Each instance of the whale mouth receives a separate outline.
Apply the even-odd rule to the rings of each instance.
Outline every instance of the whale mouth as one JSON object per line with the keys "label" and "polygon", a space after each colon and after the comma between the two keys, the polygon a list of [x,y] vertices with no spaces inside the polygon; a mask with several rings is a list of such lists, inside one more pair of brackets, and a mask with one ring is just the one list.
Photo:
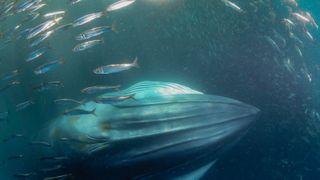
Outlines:
{"label": "whale mouth", "polygon": [[[74,123],[69,123],[70,117],[60,117],[52,124],[51,138],[55,147],[59,147],[61,153],[67,153],[77,159],[81,154],[95,161],[87,160],[87,164],[99,168],[106,168],[114,173],[122,169],[135,169],[134,176],[144,173],[151,174],[177,168],[189,164],[188,162],[201,160],[201,165],[214,161],[220,153],[240,138],[247,130],[252,121],[254,121],[259,113],[258,109],[239,101],[224,97],[211,95],[206,95],[183,86],[170,83],[152,82],[143,82],[135,85],[125,90],[105,95],[110,96],[125,96],[129,94],[135,94],[135,98],[112,104],[97,104],[89,101],[85,106],[91,109],[96,109],[96,116],[88,115],[79,118]],[[62,144],[58,139],[64,136],[75,141]],[[147,165],[151,168],[147,170],[139,169],[142,164]],[[191,166],[196,168],[197,164]]]}

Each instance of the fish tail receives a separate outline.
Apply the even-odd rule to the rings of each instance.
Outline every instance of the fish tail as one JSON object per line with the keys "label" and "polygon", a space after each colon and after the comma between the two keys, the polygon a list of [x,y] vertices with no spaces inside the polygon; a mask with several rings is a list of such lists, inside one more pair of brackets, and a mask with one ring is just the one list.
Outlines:
{"label": "fish tail", "polygon": [[91,114],[97,117],[96,110],[96,108],[94,108],[91,112]]}
{"label": "fish tail", "polygon": [[133,67],[139,68],[140,67],[138,63],[138,58],[136,56],[135,58],[132,64],[133,64]]}

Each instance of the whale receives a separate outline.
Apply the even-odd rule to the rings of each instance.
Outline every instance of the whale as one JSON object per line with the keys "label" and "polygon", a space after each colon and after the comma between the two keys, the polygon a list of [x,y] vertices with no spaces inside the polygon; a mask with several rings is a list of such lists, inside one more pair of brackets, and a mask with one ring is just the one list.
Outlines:
{"label": "whale", "polygon": [[201,179],[209,169],[213,167],[220,156],[234,146],[246,133],[259,115],[260,110],[253,106],[228,97],[208,95],[177,83],[149,81],[143,81],[135,84],[126,89],[100,95],[109,97],[130,96],[134,97],[108,104],[97,103],[92,99],[78,107],[95,113],[68,116],[63,114],[52,121],[47,132],[48,140],[52,145],[55,153],[69,158],[65,165],[76,179],[197,179]]}

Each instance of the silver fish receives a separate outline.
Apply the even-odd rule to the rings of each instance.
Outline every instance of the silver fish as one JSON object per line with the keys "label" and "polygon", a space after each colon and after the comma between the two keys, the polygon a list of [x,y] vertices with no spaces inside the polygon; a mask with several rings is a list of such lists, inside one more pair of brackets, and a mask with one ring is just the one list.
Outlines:
{"label": "silver fish", "polygon": [[2,81],[7,81],[12,79],[19,75],[19,71],[18,70],[14,70],[10,72],[2,75],[0,79]]}
{"label": "silver fish", "polygon": [[74,38],[77,40],[87,40],[94,37],[98,36],[109,30],[115,31],[114,28],[114,26],[102,26],[100,27],[96,27],[88,30],[81,33]]}
{"label": "silver fish", "polygon": [[92,40],[81,43],[75,46],[73,49],[74,52],[77,52],[86,50],[100,44],[103,44],[104,42],[104,40],[102,39],[98,40]]}
{"label": "silver fish", "polygon": [[45,46],[46,47],[42,47],[34,51],[29,54],[26,60],[26,62],[29,62],[34,60],[42,56],[46,52],[48,48]]}
{"label": "silver fish", "polygon": [[30,39],[36,36],[49,29],[60,22],[63,18],[64,17],[57,17],[57,18],[50,20],[47,21],[31,29],[29,34],[28,34],[26,38],[29,39]]}
{"label": "silver fish", "polygon": [[239,6],[232,2],[228,0],[221,0],[226,6],[231,8],[240,13],[244,12]]}
{"label": "silver fish", "polygon": [[24,158],[24,155],[20,154],[19,155],[15,155],[8,157],[8,160],[12,160]]}
{"label": "silver fish", "polygon": [[32,100],[27,100],[27,101],[20,103],[16,105],[16,111],[19,111],[24,109],[32,105],[33,103],[34,105],[34,101]]}
{"label": "silver fish", "polygon": [[16,12],[19,13],[26,11],[30,9],[35,5],[41,3],[42,0],[28,0],[18,6],[16,9]]}
{"label": "silver fish", "polygon": [[14,81],[12,82],[11,82],[8,84],[0,88],[0,93],[12,87],[20,84],[20,82],[18,81]]}
{"label": "silver fish", "polygon": [[59,16],[63,16],[65,13],[65,11],[54,11],[56,12],[47,13],[42,16],[45,18],[50,18]]}
{"label": "silver fish", "polygon": [[34,70],[34,73],[37,75],[44,74],[49,72],[57,68],[64,63],[63,59],[59,60],[52,61],[48,63],[41,65]]}
{"label": "silver fish", "polygon": [[78,105],[81,105],[82,103],[83,102],[72,99],[69,99],[63,98],[65,99],[58,99],[54,100],[54,103],[58,105],[68,106],[71,105],[76,105],[74,106]]}
{"label": "silver fish", "polygon": [[58,88],[63,86],[63,83],[59,81],[52,81],[48,82],[44,82],[39,85],[35,86],[33,89],[39,92],[41,92],[52,89]]}
{"label": "silver fish", "polygon": [[36,145],[46,147],[51,147],[52,146],[49,142],[43,141],[30,141],[29,144],[32,145]]}
{"label": "silver fish", "polygon": [[128,6],[135,2],[137,0],[121,0],[119,1],[118,1],[110,5],[106,8],[106,11],[111,12],[109,11],[114,11]]}
{"label": "silver fish", "polygon": [[52,177],[46,177],[42,180],[59,180],[63,179],[70,178],[74,175],[71,174],[63,174],[65,175],[61,175]]}
{"label": "silver fish", "polygon": [[95,111],[97,110],[95,109],[91,110],[91,111],[80,109],[69,109],[71,110],[66,110],[63,114],[67,116],[71,116],[84,115],[88,115],[92,114],[92,115],[96,116]]}
{"label": "silver fish", "polygon": [[107,91],[116,89],[117,91],[120,87],[120,85],[117,85],[113,86],[93,86],[82,89],[81,92],[85,94],[94,94],[103,93]]}
{"label": "silver fish", "polygon": [[29,47],[33,47],[38,45],[42,42],[48,38],[56,31],[52,30],[49,30],[51,31],[48,31],[42,34],[29,45]]}
{"label": "silver fish", "polygon": [[5,120],[7,120],[9,113],[8,111],[3,111],[5,112],[0,112],[0,121]]}
{"label": "silver fish", "polygon": [[92,21],[96,19],[100,18],[105,14],[102,12],[97,12],[95,13],[91,13],[83,16],[77,19],[73,22],[73,27],[75,27],[83,25]]}
{"label": "silver fish", "polygon": [[36,175],[35,173],[31,172],[29,173],[18,173],[13,175],[14,177],[19,178],[26,178]]}
{"label": "silver fish", "polygon": [[139,67],[138,62],[138,58],[136,57],[132,63],[128,64],[114,64],[103,66],[96,68],[93,72],[96,74],[109,74],[121,72],[127,70],[128,70],[135,67]]}
{"label": "silver fish", "polygon": [[107,96],[97,97],[95,100],[96,103],[105,104],[113,104],[117,103],[130,99],[134,99],[135,94],[131,94],[133,95],[121,96]]}

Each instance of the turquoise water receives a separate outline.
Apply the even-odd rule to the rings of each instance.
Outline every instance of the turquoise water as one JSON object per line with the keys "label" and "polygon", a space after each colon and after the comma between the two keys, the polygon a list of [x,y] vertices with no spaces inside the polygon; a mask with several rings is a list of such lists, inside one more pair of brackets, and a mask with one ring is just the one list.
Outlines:
{"label": "turquoise water", "polygon": [[[23,20],[31,10],[17,13],[18,5],[26,1],[12,1],[1,1],[0,42],[0,75],[18,69],[20,74],[14,78],[20,84],[0,92],[0,112],[8,112],[8,118],[0,122],[0,139],[2,139],[0,153],[0,179],[14,179],[14,174],[26,172],[36,172],[45,166],[37,160],[53,149],[29,146],[28,141],[39,140],[47,134],[49,124],[62,114],[65,109],[53,102],[57,99],[64,98],[89,101],[93,96],[79,92],[86,87],[96,85],[119,85],[124,89],[138,82],[145,81],[161,81],[178,83],[207,94],[229,97],[257,107],[261,112],[260,117],[253,123],[245,136],[231,148],[220,156],[212,168],[201,179],[266,179],[317,180],[320,176],[319,135],[320,131],[319,100],[319,30],[311,24],[305,24],[295,18],[292,13],[302,14],[308,10],[316,22],[320,21],[320,2],[309,0],[297,1],[299,7],[276,0],[264,0],[232,1],[244,11],[239,12],[225,5],[223,1],[193,0],[139,0],[124,8],[111,12],[85,25],[55,32],[38,46],[33,48],[29,47],[33,39],[27,39],[21,32],[47,21],[41,15],[59,10],[65,11],[64,19],[48,30],[55,29],[61,25],[72,23],[78,18],[89,13],[105,11],[106,7],[117,1],[106,0],[96,1],[84,0],[71,6],[67,0],[54,1],[48,0],[40,2],[48,5],[34,12],[41,14],[36,19],[25,22]],[[81,52],[71,51],[80,41],[75,40],[76,35],[91,28],[103,25],[116,27],[116,32],[110,31],[91,39],[103,39],[104,43]],[[131,63],[138,56],[139,67],[116,74],[104,75],[93,74],[93,70],[99,66],[111,64]],[[40,65],[61,58],[65,62],[56,69],[43,75],[35,75],[33,71]],[[41,92],[36,91],[33,87],[48,81],[61,81],[64,86]],[[25,61],[29,53],[43,46],[49,47],[45,54],[32,62]],[[16,111],[16,104],[32,99],[35,103],[21,111]],[[284,17],[291,20],[296,24],[289,29],[283,22]],[[14,2],[13,9],[4,14],[3,9],[9,2]],[[7,158],[22,153],[24,158],[12,160]],[[41,173],[27,177],[30,179],[43,179]],[[69,169],[50,174],[52,176],[69,173]],[[23,138],[9,138],[16,133],[23,134]],[[5,87],[11,81],[1,81],[0,87]],[[108,174],[96,175],[91,177],[108,178]],[[314,40],[307,37],[305,29],[309,31]],[[273,46],[268,37],[274,41],[279,49]],[[81,179],[81,175],[74,174],[74,179]],[[302,55],[297,51],[296,46],[300,49]],[[17,25],[22,26],[14,30]],[[289,34],[294,33],[295,38]]]}

